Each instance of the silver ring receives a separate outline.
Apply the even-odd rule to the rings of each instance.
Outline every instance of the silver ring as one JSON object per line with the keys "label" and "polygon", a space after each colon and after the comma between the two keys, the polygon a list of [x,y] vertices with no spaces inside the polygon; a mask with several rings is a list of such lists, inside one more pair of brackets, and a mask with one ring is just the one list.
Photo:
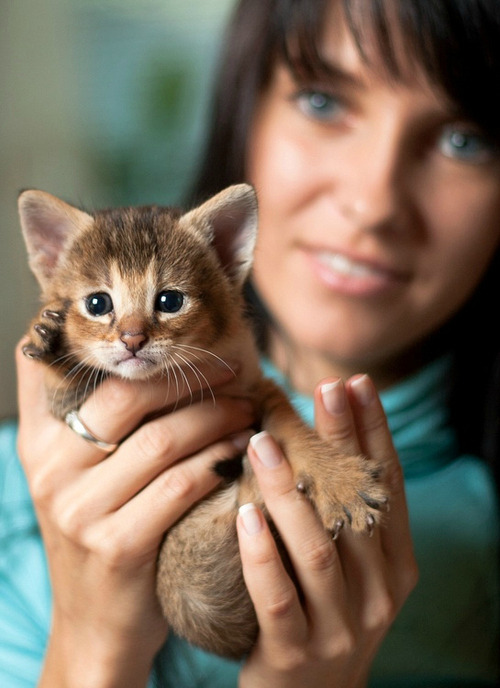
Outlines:
{"label": "silver ring", "polygon": [[79,417],[77,411],[74,410],[67,413],[65,417],[65,423],[79,436],[85,440],[93,444],[106,453],[110,453],[116,450],[119,445],[118,443],[113,444],[102,441],[95,437],[83,423]]}

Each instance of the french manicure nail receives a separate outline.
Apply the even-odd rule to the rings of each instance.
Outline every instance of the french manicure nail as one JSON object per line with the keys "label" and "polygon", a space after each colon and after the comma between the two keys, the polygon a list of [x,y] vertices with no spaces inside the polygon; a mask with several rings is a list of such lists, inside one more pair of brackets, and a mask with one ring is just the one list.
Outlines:
{"label": "french manicure nail", "polygon": [[243,505],[238,509],[245,529],[248,535],[256,535],[262,528],[262,522],[260,514],[253,503],[248,503]]}
{"label": "french manicure nail", "polygon": [[344,412],[346,407],[346,402],[343,384],[341,378],[333,382],[323,384],[320,389],[324,405],[328,412],[333,415],[338,415]]}
{"label": "french manicure nail", "polygon": [[356,379],[351,382],[351,387],[359,403],[363,406],[368,406],[374,397],[373,389],[371,381],[367,375],[364,375]]}
{"label": "french manicure nail", "polygon": [[263,431],[252,436],[250,440],[250,443],[255,451],[259,459],[264,466],[268,468],[274,468],[280,464],[282,460],[281,452],[278,450],[274,442],[267,432]]}

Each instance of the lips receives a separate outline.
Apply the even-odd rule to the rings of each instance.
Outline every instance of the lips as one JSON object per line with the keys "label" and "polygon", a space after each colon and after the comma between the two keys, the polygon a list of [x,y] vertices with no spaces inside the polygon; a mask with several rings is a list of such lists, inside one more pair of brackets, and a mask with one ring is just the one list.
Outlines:
{"label": "lips", "polygon": [[389,266],[381,262],[350,255],[343,252],[324,249],[316,249],[306,248],[305,254],[317,279],[329,288],[347,295],[367,296],[385,293],[400,286],[409,280],[409,273]]}
{"label": "lips", "polygon": [[132,379],[136,378],[137,379],[148,377],[158,366],[157,362],[149,358],[139,356],[127,355],[123,354],[120,358],[113,360],[112,367],[116,373],[124,377]]}
{"label": "lips", "polygon": [[322,251],[316,255],[318,259],[323,265],[339,275],[361,279],[372,277],[382,277],[388,272],[386,271],[365,263],[352,260],[345,255],[338,253],[333,253]]}

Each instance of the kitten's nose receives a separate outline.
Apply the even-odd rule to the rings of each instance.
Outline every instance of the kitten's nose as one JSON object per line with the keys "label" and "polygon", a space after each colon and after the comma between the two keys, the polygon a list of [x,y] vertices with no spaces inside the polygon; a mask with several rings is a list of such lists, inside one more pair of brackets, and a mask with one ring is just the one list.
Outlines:
{"label": "kitten's nose", "polygon": [[147,340],[146,335],[142,332],[122,332],[120,339],[125,345],[126,349],[134,354],[141,349],[144,344]]}

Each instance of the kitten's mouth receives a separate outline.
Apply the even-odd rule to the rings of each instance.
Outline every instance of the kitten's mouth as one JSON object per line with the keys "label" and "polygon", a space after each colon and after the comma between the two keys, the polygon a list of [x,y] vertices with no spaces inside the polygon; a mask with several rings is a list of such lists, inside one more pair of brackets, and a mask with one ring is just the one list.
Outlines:
{"label": "kitten's mouth", "polygon": [[156,371],[158,367],[158,363],[150,358],[131,354],[128,357],[117,360],[113,362],[113,372],[125,378],[134,379],[148,377]]}

